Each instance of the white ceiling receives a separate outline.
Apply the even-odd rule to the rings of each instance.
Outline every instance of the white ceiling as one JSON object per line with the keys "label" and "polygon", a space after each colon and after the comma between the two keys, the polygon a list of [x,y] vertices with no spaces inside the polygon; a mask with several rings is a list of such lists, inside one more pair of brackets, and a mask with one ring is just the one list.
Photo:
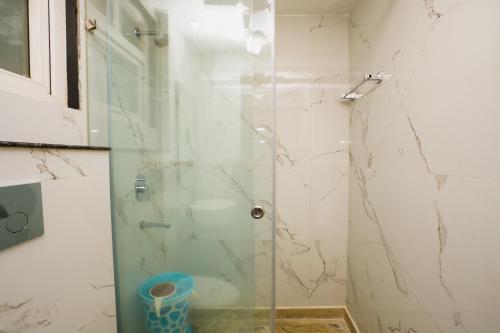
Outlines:
{"label": "white ceiling", "polygon": [[354,5],[357,0],[276,0],[276,11],[278,15],[314,15],[316,14],[325,15],[329,14],[342,15],[350,13]]}

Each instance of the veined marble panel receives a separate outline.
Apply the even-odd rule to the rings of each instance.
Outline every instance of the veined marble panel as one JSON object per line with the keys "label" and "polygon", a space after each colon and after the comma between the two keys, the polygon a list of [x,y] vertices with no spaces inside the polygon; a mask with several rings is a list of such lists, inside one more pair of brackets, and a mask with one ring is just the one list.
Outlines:
{"label": "veined marble panel", "polygon": [[347,15],[352,9],[357,0],[311,0],[307,2],[299,0],[276,0],[276,10],[279,15],[324,15],[328,14],[335,15]]}
{"label": "veined marble panel", "polygon": [[47,149],[2,148],[2,162],[0,166],[0,182],[2,186],[41,181],[45,231],[44,235],[0,252],[0,265],[2,269],[2,283],[0,287],[0,331],[7,332],[116,332],[115,303],[109,193],[108,152]]}
{"label": "veined marble panel", "polygon": [[353,82],[358,81],[363,74],[381,70],[392,76],[353,104],[350,130],[351,136],[351,171],[349,203],[348,280],[347,300],[348,306],[362,332],[370,333],[409,332],[443,333],[496,331],[497,314],[500,309],[500,290],[497,286],[500,266],[488,254],[499,252],[498,229],[499,171],[500,159],[497,147],[500,137],[496,124],[500,118],[495,98],[479,99],[472,91],[479,91],[486,96],[498,96],[500,91],[493,81],[500,71],[500,47],[489,36],[500,29],[500,4],[490,1],[387,1],[359,1],[350,18],[350,56]]}
{"label": "veined marble panel", "polygon": [[276,176],[277,194],[277,288],[278,307],[341,306],[345,301],[346,257],[349,161],[349,108],[340,101],[339,97],[348,86],[348,45],[347,22],[346,17],[324,16],[277,16],[277,31],[277,172]]}
{"label": "veined marble panel", "polygon": [[[70,109],[55,97],[46,92],[36,98],[29,95],[23,96],[17,93],[11,92],[5,85],[6,80],[1,81],[5,81],[0,84],[0,99],[4,101],[3,110],[3,120],[0,126],[0,139],[6,141],[29,142],[39,142],[56,144],[83,145],[87,144],[86,129],[86,111]],[[40,124],[44,124],[44,126],[37,126]]]}

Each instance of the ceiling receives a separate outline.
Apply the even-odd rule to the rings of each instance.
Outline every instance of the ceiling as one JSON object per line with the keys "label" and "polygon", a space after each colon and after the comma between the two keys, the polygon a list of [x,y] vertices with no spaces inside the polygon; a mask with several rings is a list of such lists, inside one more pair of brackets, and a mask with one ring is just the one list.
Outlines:
{"label": "ceiling", "polygon": [[357,1],[358,0],[276,0],[276,11],[278,15],[342,15],[349,14]]}

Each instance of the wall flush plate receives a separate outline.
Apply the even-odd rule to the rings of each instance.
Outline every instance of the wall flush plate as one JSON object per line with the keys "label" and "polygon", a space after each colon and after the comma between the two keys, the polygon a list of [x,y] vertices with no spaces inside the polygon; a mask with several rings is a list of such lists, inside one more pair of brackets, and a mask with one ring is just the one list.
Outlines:
{"label": "wall flush plate", "polygon": [[41,184],[39,183],[16,185],[14,186],[0,187],[0,250],[2,250],[25,241],[41,236],[44,232]]}

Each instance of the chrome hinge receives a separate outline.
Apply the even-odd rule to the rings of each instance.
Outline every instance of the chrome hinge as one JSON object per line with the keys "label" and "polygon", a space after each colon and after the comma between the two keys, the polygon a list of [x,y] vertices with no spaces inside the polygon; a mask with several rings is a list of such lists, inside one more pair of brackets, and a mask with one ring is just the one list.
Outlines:
{"label": "chrome hinge", "polygon": [[85,21],[85,27],[88,32],[93,33],[97,28],[97,24],[95,18],[87,18]]}

